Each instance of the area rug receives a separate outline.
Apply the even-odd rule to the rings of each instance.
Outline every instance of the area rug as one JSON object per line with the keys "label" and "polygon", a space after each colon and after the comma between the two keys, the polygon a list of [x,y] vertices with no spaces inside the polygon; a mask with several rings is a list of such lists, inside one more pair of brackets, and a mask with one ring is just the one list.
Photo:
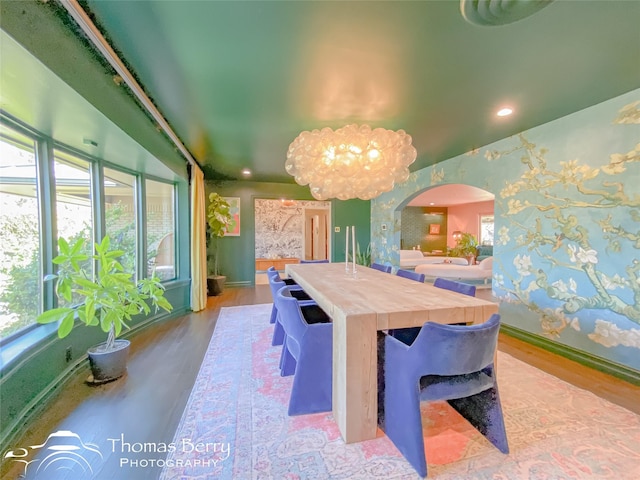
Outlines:
{"label": "area rug", "polygon": [[[280,347],[271,347],[272,326],[269,322],[270,304],[223,308],[161,474],[161,480],[214,479],[415,479],[420,478],[381,430],[375,440],[345,445],[330,413],[290,417],[286,415],[292,377],[280,377],[278,367]],[[444,402],[424,404],[422,410],[429,479],[546,479],[640,479],[640,416],[562,381],[503,353],[498,353],[499,384],[511,454],[503,455]]]}

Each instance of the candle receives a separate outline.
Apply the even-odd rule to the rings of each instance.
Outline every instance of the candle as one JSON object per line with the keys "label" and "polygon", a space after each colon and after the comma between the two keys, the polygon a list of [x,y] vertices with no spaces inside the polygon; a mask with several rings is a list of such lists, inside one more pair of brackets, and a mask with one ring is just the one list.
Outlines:
{"label": "candle", "polygon": [[348,271],[348,266],[349,246],[349,226],[347,226],[346,229],[346,234],[345,253],[345,270]]}
{"label": "candle", "polygon": [[352,245],[353,265],[353,271],[355,274],[356,270],[356,257],[355,238],[355,226],[352,226],[352,230],[351,234],[352,238]]}

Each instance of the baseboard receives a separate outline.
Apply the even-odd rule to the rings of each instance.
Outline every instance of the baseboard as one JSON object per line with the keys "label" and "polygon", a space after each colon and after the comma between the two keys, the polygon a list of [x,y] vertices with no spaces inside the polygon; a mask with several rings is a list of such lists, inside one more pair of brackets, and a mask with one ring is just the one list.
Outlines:
{"label": "baseboard", "polygon": [[[8,446],[12,445],[18,438],[21,434],[26,426],[30,424],[36,417],[47,409],[52,399],[59,390],[64,388],[69,381],[85,366],[88,358],[86,354],[78,358],[58,375],[54,380],[50,382],[48,387],[40,391],[13,420],[9,426],[1,433],[5,434],[0,439],[0,444]],[[121,335],[121,338],[129,338],[144,329],[152,325],[173,319],[186,314],[191,311],[187,306],[183,308],[176,309],[169,313],[154,315],[134,325],[128,330]]]}
{"label": "baseboard", "polygon": [[237,281],[233,282],[226,282],[226,286],[233,287],[239,287],[252,286],[255,284],[251,281]]}
{"label": "baseboard", "polygon": [[512,337],[523,341],[574,361],[588,367],[621,379],[635,385],[640,386],[640,372],[629,367],[615,363],[603,358],[591,355],[575,348],[555,342],[543,337],[506,324],[501,324],[501,332]]}

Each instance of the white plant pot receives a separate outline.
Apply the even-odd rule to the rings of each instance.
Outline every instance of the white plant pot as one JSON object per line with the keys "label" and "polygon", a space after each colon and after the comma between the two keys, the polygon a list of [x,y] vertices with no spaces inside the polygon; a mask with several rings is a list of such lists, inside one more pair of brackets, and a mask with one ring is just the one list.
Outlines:
{"label": "white plant pot", "polygon": [[106,342],[96,345],[88,349],[88,354],[92,375],[88,380],[91,383],[102,383],[114,380],[121,377],[126,371],[130,341],[122,339],[115,340],[115,348],[106,352],[103,349]]}

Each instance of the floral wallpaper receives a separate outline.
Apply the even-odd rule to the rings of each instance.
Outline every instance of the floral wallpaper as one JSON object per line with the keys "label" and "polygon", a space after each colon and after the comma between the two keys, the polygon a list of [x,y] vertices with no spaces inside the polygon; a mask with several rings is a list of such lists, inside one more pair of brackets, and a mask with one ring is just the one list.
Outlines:
{"label": "floral wallpaper", "polygon": [[400,239],[400,211],[416,194],[433,186],[450,183],[464,183],[482,188],[495,194],[495,231],[493,293],[501,299],[502,322],[640,371],[640,89],[413,173],[406,183],[372,201],[372,244],[375,258],[397,264]]}
{"label": "floral wallpaper", "polygon": [[286,201],[265,199],[255,199],[255,258],[303,258],[304,214],[304,208],[330,209],[331,202],[290,200]]}

